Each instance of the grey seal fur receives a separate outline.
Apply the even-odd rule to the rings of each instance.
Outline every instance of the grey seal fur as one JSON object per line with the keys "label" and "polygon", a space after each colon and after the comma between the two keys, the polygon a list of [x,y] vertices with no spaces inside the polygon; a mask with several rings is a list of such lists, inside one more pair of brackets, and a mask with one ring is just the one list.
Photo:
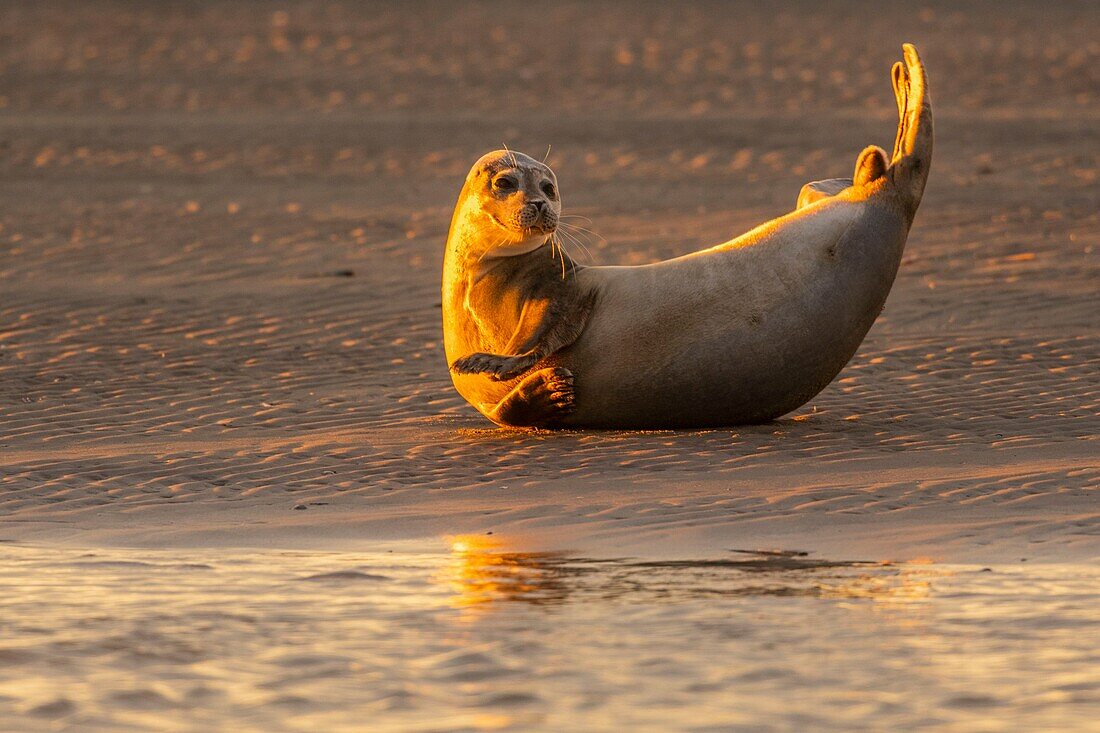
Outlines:
{"label": "grey seal fur", "polygon": [[569,259],[553,240],[561,210],[556,178],[547,165],[519,153],[497,150],[482,157],[468,175],[452,221],[444,264],[443,305],[445,347],[455,388],[484,415],[498,424],[521,427],[673,428],[726,426],[768,421],[800,407],[830,383],[852,357],[883,306],[897,272],[904,246],[928,178],[933,146],[932,115],[924,68],[914,47],[907,43],[891,74],[900,116],[892,155],[873,145],[859,154],[852,178],[809,183],[800,192],[795,210],[726,243],[663,262],[633,267],[581,267]]}

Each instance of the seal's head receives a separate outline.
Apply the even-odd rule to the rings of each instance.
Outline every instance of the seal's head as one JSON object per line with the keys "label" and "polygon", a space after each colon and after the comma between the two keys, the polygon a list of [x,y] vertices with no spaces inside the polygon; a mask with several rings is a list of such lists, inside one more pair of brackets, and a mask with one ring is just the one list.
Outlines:
{"label": "seal's head", "polygon": [[526,253],[543,245],[558,227],[561,205],[555,174],[547,165],[522,153],[505,150],[498,150],[486,154],[475,163],[468,175],[456,214],[456,223],[460,221],[464,230],[463,243],[466,254],[478,257],[511,256]]}

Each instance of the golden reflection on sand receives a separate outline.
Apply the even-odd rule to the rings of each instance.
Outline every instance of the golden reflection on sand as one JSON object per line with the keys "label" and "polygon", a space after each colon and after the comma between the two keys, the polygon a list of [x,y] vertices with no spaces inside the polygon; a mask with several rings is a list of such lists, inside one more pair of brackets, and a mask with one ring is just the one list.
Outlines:
{"label": "golden reflection on sand", "polygon": [[[172,728],[182,715],[194,716],[202,730],[230,729],[243,710],[256,729],[330,730],[376,716],[394,723],[382,728],[558,731],[572,728],[543,711],[569,707],[583,689],[595,719],[622,722],[638,710],[653,711],[668,731],[689,723],[723,730],[732,716],[768,721],[796,699],[791,725],[823,714],[823,730],[896,730],[932,709],[951,731],[1001,727],[1011,720],[1024,730],[1085,730],[1094,677],[1097,569],[1090,566],[1032,564],[981,566],[832,561],[784,551],[729,552],[707,559],[592,559],[570,553],[529,552],[531,537],[449,537],[447,551],[365,553],[205,550],[84,550],[0,545],[0,618],[6,623],[0,650],[0,717],[4,730]],[[822,702],[840,697],[845,707],[837,713]],[[343,699],[327,697],[334,690],[355,690]],[[850,699],[862,706],[855,724]]]}
{"label": "golden reflection on sand", "polygon": [[[594,593],[604,600],[630,594],[652,595],[668,599],[704,596],[811,596],[834,601],[888,616],[892,622],[910,625],[921,623],[920,608],[934,596],[933,581],[952,573],[921,557],[914,563],[830,561],[805,557],[804,553],[766,552],[739,552],[728,558],[666,561],[594,560],[558,552],[531,552],[512,549],[524,543],[516,538],[480,535],[445,536],[450,552],[435,579],[449,594],[448,605],[463,612],[459,618],[465,622],[507,604],[554,605],[573,597]],[[858,603],[870,600],[870,607]]]}
{"label": "golden reflection on sand", "polygon": [[882,605],[899,605],[928,599],[933,595],[932,580],[950,574],[947,570],[934,566],[933,561],[922,558],[916,562],[895,563],[890,561],[871,564],[878,572],[861,574],[852,578],[847,582],[822,587],[824,597],[867,599]]}
{"label": "golden reflection on sand", "polygon": [[481,535],[462,535],[445,538],[449,542],[451,554],[440,575],[441,580],[453,594],[449,602],[452,607],[476,613],[487,609],[495,603],[520,601],[534,604],[560,602],[568,595],[568,586],[564,579],[566,573],[560,565],[563,556],[553,553],[540,553],[509,551],[509,542],[503,539]]}

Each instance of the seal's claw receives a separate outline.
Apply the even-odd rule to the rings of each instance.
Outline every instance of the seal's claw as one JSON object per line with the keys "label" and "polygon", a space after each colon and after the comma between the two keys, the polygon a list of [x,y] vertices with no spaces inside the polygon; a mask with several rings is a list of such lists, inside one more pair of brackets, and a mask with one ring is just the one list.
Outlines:
{"label": "seal's claw", "polygon": [[571,392],[567,393],[553,393],[550,397],[550,402],[556,412],[562,417],[572,413],[576,407],[576,402],[574,393]]}
{"label": "seal's claw", "polygon": [[496,380],[501,381],[509,380],[518,377],[531,368],[538,361],[538,357],[533,355],[525,354],[520,356],[510,357],[501,357],[494,369],[490,370],[490,377]]}
{"label": "seal's claw", "polygon": [[527,354],[516,356],[505,356],[478,352],[455,360],[450,367],[452,372],[459,374],[485,374],[495,381],[504,381],[516,378],[532,367],[538,360],[536,356]]}
{"label": "seal's claw", "polygon": [[450,367],[451,371],[457,374],[477,374],[485,371],[484,364],[484,357],[490,356],[482,353],[475,353],[455,360]]}
{"label": "seal's claw", "polygon": [[573,375],[568,369],[561,367],[553,367],[536,373],[543,376],[540,382],[530,396],[533,401],[542,402],[546,411],[550,413],[547,417],[547,421],[551,423],[572,413],[576,406],[576,398],[573,383]]}

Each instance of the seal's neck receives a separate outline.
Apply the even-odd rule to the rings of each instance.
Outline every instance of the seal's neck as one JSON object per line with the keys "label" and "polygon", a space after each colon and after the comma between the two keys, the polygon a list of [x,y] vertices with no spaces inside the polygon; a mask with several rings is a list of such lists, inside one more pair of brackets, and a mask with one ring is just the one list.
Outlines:
{"label": "seal's neck", "polygon": [[517,269],[524,269],[530,260],[541,260],[550,255],[550,235],[540,235],[538,242],[533,238],[527,240],[527,247],[517,247],[504,251],[496,250],[486,253],[472,261],[467,267],[467,277],[472,282],[476,282],[489,275],[504,271],[511,271]]}

